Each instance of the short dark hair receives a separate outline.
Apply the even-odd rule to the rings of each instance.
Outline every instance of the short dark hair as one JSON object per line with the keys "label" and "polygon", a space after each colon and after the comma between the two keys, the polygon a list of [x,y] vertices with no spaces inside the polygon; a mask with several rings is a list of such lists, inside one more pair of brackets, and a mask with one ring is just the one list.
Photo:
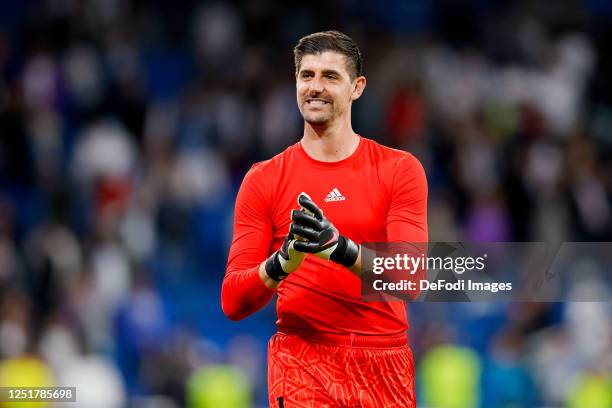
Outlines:
{"label": "short dark hair", "polygon": [[296,73],[298,72],[303,56],[309,54],[319,54],[328,51],[333,51],[345,55],[348,73],[353,80],[357,77],[362,75],[362,55],[355,41],[347,35],[341,32],[332,30],[328,31],[318,32],[302,37],[294,49],[294,58]]}

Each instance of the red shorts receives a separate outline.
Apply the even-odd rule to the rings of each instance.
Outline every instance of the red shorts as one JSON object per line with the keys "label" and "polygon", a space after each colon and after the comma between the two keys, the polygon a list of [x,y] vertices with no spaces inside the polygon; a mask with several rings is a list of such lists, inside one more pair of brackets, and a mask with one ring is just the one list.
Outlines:
{"label": "red shorts", "polygon": [[293,333],[289,334],[277,333],[271,338],[268,348],[268,388],[270,407],[279,408],[321,408],[325,407],[368,408],[409,408],[416,407],[414,383],[414,364],[411,350],[407,343],[407,335],[384,337],[333,335]]}

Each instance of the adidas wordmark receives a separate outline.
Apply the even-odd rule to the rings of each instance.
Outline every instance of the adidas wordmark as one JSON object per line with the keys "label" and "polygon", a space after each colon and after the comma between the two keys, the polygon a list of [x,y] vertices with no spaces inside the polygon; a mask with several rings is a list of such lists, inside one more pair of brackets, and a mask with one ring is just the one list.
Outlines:
{"label": "adidas wordmark", "polygon": [[324,201],[327,202],[342,201],[346,200],[346,197],[342,195],[338,189],[334,188],[325,198]]}

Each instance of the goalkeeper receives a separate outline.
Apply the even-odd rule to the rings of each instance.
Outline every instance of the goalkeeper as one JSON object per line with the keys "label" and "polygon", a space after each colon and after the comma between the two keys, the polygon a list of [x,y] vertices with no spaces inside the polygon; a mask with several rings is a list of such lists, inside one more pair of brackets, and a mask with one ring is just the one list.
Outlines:
{"label": "goalkeeper", "polygon": [[301,140],[270,160],[254,164],[245,177],[236,199],[233,238],[222,288],[222,309],[231,320],[239,320],[259,310],[277,293],[278,333],[269,341],[268,386],[270,407],[415,407],[413,358],[407,339],[408,326],[405,302],[362,302],[360,288],[361,242],[427,242],[427,183],[422,165],[411,154],[383,146],[354,132],[351,125],[351,106],[361,95],[366,85],[360,51],[352,39],[336,30],[311,34],[302,38],[294,49],[297,103],[304,120],[304,132]]}

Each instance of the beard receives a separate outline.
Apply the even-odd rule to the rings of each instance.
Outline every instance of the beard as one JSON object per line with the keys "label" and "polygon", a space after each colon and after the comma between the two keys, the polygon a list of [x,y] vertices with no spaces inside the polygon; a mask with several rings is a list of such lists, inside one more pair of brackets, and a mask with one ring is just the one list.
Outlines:
{"label": "beard", "polygon": [[333,116],[331,113],[325,112],[327,113],[319,112],[315,113],[311,112],[307,112],[302,114],[304,121],[312,125],[322,125],[330,122]]}
{"label": "beard", "polygon": [[333,105],[326,109],[315,111],[309,110],[305,102],[300,110],[304,121],[312,125],[323,125],[332,121],[336,115],[335,108],[334,110]]}

